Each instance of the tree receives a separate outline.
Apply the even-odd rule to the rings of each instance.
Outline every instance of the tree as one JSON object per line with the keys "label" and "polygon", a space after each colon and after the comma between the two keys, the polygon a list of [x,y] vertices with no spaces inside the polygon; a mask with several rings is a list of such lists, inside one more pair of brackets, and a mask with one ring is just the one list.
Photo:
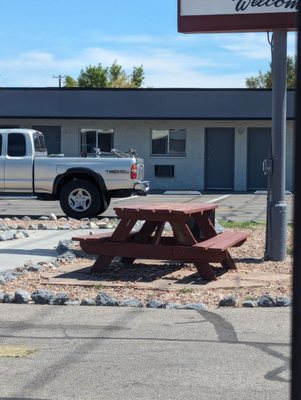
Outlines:
{"label": "tree", "polygon": [[[246,79],[246,86],[249,88],[272,88],[272,64],[270,64],[270,68],[268,71],[263,73],[259,70],[258,76],[253,76]],[[296,57],[288,56],[287,59],[287,88],[296,88],[296,73],[297,61]]]}
{"label": "tree", "polygon": [[73,88],[75,87],[78,87],[78,82],[73,78],[69,75],[68,74],[65,78],[65,85],[63,86]]}
{"label": "tree", "polygon": [[68,75],[65,80],[65,87],[74,88],[74,87],[93,88],[139,88],[142,86],[144,79],[144,73],[143,66],[134,67],[132,73],[128,75],[121,65],[117,64],[116,59],[110,67],[103,67],[100,63],[96,66],[92,66],[90,65],[80,71],[80,73],[77,79],[75,79]]}

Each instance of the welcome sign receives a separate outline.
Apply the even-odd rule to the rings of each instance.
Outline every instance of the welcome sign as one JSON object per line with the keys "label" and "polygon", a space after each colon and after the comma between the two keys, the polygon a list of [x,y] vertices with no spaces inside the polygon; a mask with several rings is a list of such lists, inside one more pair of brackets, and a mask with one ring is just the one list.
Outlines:
{"label": "welcome sign", "polygon": [[293,30],[297,30],[297,12],[299,9],[299,0],[178,0],[178,31],[185,33],[220,32],[255,31],[265,31],[278,29]]}

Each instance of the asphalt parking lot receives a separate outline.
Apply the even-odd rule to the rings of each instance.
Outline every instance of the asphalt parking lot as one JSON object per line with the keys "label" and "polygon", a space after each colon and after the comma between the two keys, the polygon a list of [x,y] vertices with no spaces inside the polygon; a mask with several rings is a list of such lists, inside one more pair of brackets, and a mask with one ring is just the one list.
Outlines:
{"label": "asphalt parking lot", "polygon": [[[196,192],[180,192],[177,194],[150,194],[144,197],[134,197],[122,199],[112,199],[110,206],[106,212],[101,216],[106,217],[115,217],[114,207],[122,205],[131,204],[172,202],[189,203],[214,203],[219,204],[216,213],[216,219],[225,219],[235,221],[258,221],[265,222],[266,218],[267,200],[266,194],[199,194]],[[53,213],[58,216],[64,216],[58,201],[43,201],[32,199],[11,199],[0,197],[0,218],[11,217],[16,216],[21,217],[27,215],[31,217],[37,217]],[[293,195],[286,195],[287,211],[287,219],[290,224],[293,219]]]}

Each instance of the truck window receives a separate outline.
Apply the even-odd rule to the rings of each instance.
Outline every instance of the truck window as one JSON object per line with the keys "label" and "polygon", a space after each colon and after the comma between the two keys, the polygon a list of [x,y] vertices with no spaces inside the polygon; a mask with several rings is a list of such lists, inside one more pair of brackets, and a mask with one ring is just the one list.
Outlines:
{"label": "truck window", "polygon": [[26,152],[26,144],[25,137],[23,134],[19,133],[12,133],[8,135],[8,147],[7,152],[8,156],[15,157],[21,157],[25,156]]}
{"label": "truck window", "polygon": [[45,143],[44,137],[41,133],[37,132],[33,134],[33,136],[35,152],[41,153],[45,153],[47,151]]}

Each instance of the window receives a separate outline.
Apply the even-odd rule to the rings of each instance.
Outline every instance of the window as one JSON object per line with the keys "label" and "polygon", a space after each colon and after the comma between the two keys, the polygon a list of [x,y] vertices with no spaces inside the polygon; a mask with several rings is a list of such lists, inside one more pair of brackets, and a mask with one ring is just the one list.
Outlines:
{"label": "window", "polygon": [[46,146],[45,143],[44,136],[39,132],[35,132],[33,136],[35,152],[38,153],[43,153],[47,152]]}
{"label": "window", "polygon": [[152,155],[159,155],[178,156],[182,157],[186,155],[186,129],[170,129],[168,130],[152,130]]}
{"label": "window", "polygon": [[15,157],[22,157],[26,155],[26,144],[25,137],[23,134],[19,133],[10,133],[8,136],[8,147],[7,152],[8,156]]}
{"label": "window", "polygon": [[2,155],[2,136],[0,133],[0,155]]}
{"label": "window", "polygon": [[113,133],[114,133],[113,129],[101,129],[97,130],[81,129],[81,152],[87,154],[87,155],[91,154],[95,154],[95,148],[99,148],[103,152],[110,152],[112,148],[113,142]]}
{"label": "window", "polygon": [[158,177],[174,177],[174,165],[155,165],[155,176]]}

